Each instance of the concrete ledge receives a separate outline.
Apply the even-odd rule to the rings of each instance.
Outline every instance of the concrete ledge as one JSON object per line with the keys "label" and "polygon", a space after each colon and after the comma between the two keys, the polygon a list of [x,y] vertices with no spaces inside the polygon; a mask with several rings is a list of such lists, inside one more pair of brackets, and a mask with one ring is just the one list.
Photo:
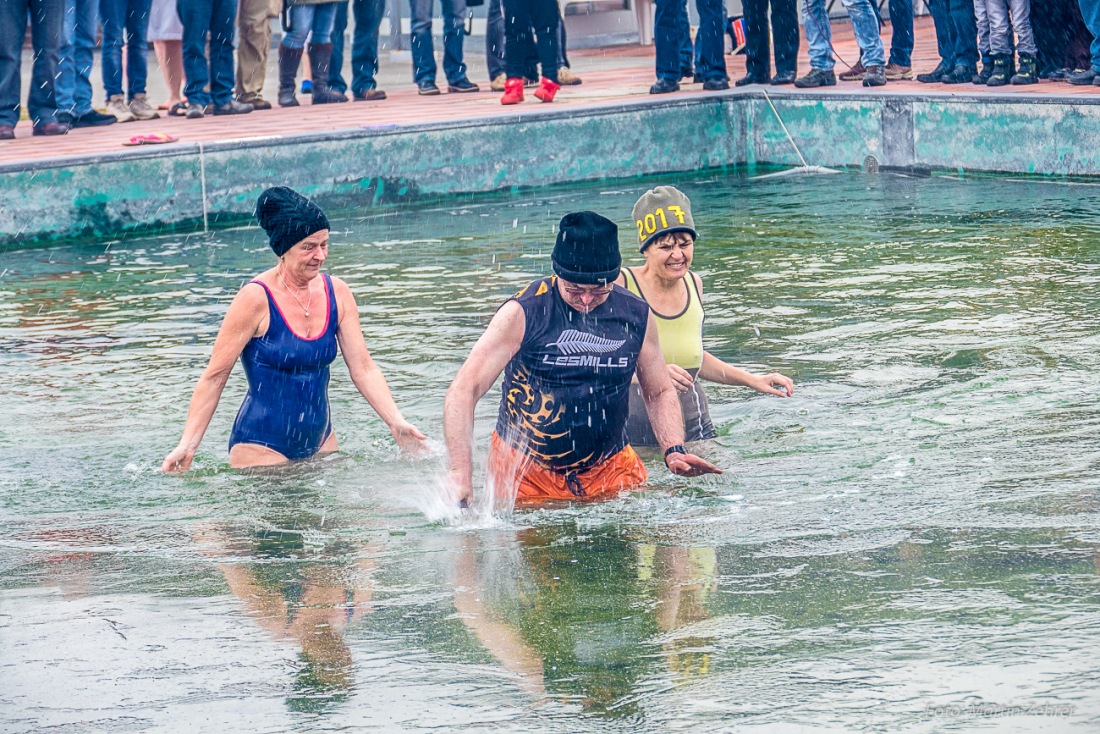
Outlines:
{"label": "concrete ledge", "polygon": [[411,126],[390,126],[123,151],[0,168],[0,249],[68,240],[233,224],[250,219],[257,194],[268,185],[287,184],[336,209],[413,202],[424,198],[562,183],[760,165],[858,167],[870,156],[884,168],[1072,176],[1100,176],[1100,101],[1088,98],[1014,95],[1010,98],[945,94],[822,94],[757,89],[641,102]]}

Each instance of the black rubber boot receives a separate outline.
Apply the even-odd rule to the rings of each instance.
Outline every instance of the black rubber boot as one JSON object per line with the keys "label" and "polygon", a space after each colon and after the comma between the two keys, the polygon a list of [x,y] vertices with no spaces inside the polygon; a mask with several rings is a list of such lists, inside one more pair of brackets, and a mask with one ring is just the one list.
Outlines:
{"label": "black rubber boot", "polygon": [[332,43],[325,44],[310,44],[308,51],[313,82],[312,99],[312,104],[326,104],[347,102],[348,98],[342,93],[331,88],[327,83],[333,47]]}
{"label": "black rubber boot", "polygon": [[300,65],[303,53],[303,49],[294,49],[279,45],[279,87],[278,104],[283,107],[289,107],[300,106],[295,96],[295,87],[297,70]]}
{"label": "black rubber boot", "polygon": [[1019,57],[1019,67],[1018,71],[1011,79],[1011,84],[1016,85],[1034,84],[1038,83],[1039,76],[1038,67],[1038,60],[1034,55],[1021,53]]}
{"label": "black rubber boot", "polygon": [[976,85],[986,85],[990,77],[992,76],[994,67],[994,58],[990,56],[989,60],[983,60],[982,63],[981,70],[972,78],[972,83]]}
{"label": "black rubber boot", "polygon": [[988,87],[994,87],[1007,85],[1012,75],[1010,68],[1010,57],[1006,55],[997,55],[994,59],[993,71],[986,84]]}

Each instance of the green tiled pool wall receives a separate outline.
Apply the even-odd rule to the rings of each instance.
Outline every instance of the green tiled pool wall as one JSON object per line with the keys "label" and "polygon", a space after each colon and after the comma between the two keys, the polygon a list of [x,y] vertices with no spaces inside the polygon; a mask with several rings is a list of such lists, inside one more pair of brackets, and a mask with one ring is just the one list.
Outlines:
{"label": "green tiled pool wall", "polygon": [[250,218],[257,195],[267,186],[281,184],[296,188],[329,206],[344,207],[415,201],[420,198],[605,179],[626,179],[656,174],[763,165],[858,167],[871,155],[881,167],[915,170],[1018,173],[1057,176],[1100,176],[1100,105],[1075,99],[1032,97],[994,100],[960,96],[830,95],[816,98],[800,94],[750,92],[580,110],[550,110],[543,114],[405,128],[365,128],[281,139],[178,146],[163,150],[116,153],[55,161],[30,169],[0,169],[0,248],[174,228],[191,230],[240,222]]}

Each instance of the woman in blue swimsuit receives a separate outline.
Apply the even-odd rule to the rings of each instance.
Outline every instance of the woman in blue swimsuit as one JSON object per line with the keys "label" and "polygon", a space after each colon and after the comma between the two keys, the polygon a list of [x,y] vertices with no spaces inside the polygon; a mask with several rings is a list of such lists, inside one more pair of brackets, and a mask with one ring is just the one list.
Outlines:
{"label": "woman in blue swimsuit", "polygon": [[239,468],[274,465],[338,450],[330,420],[328,396],[329,367],[340,349],[356,387],[387,425],[401,449],[416,453],[426,448],[426,439],[398,410],[382,372],[372,359],[365,342],[354,297],[345,282],[321,273],[329,245],[329,222],[319,207],[287,187],[274,187],[260,195],[256,215],[279,259],[277,265],[256,277],[239,291],[229,308],[216,339],[211,358],[192,395],[186,425],[179,445],[165,458],[161,471],[174,472],[188,469],[214,413],[234,364],[241,358],[249,387],[230,436],[230,466]]}

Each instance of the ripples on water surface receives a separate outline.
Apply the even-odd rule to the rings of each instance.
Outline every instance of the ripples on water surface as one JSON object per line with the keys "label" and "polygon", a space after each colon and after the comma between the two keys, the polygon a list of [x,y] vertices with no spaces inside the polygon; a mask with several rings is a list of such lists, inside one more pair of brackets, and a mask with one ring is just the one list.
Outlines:
{"label": "ripples on water surface", "polygon": [[[706,285],[708,350],[750,369],[783,371],[798,384],[790,401],[710,386],[719,439],[704,451],[728,473],[702,482],[672,478],[652,455],[650,488],[605,504],[526,511],[475,527],[446,527],[424,517],[440,461],[404,461],[337,362],[331,395],[342,454],[264,475],[228,471],[225,443],[245,382],[235,371],[191,474],[165,478],[154,471],[180,435],[189,397],[228,303],[241,284],[273,261],[259,228],[7,253],[0,279],[0,469],[0,728],[8,730],[159,730],[278,731],[469,729],[496,731],[1089,731],[1100,725],[1098,451],[1100,189],[1047,183],[845,176],[758,181],[721,177],[685,181],[702,235],[695,258]],[[525,281],[547,273],[556,222],[567,211],[590,207],[619,220],[627,263],[639,263],[627,217],[645,182],[535,193],[336,218],[328,271],[347,280],[359,300],[369,343],[407,416],[439,441],[443,392],[497,304]],[[476,431],[483,456],[498,391],[480,404]]]}

